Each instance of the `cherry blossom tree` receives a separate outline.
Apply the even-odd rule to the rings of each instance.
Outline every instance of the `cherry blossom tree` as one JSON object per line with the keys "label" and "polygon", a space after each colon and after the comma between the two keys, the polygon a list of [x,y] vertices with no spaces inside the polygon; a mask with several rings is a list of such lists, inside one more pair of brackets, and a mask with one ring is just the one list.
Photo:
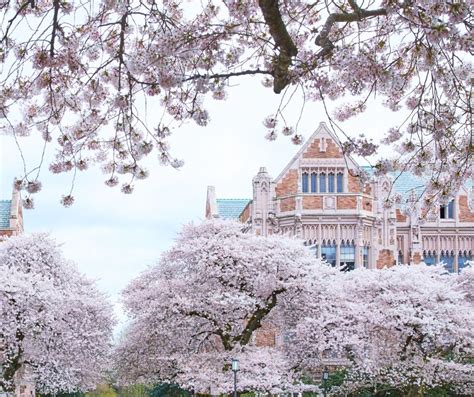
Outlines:
{"label": "cherry blossom tree", "polygon": [[293,300],[298,301],[306,288],[319,288],[318,284],[309,282],[309,274],[319,274],[321,278],[336,271],[319,263],[300,242],[279,236],[267,238],[241,232],[242,225],[234,222],[213,220],[200,225],[184,227],[173,248],[163,255],[159,263],[131,282],[124,292],[124,300],[131,322],[116,350],[117,371],[122,382],[156,383],[163,382],[175,383],[186,389],[202,393],[221,394],[232,390],[231,358],[240,359],[239,389],[275,393],[303,387],[292,376],[292,367],[283,350],[257,344],[255,340],[258,331],[284,327],[285,321],[289,319]]}
{"label": "cherry blossom tree", "polygon": [[[108,187],[121,183],[123,193],[132,193],[134,181],[148,177],[142,159],[154,150],[162,163],[178,167],[183,164],[170,153],[168,138],[174,125],[191,119],[200,126],[208,125],[210,117],[207,107],[210,99],[223,100],[228,95],[229,82],[245,75],[257,76],[277,94],[282,94],[281,105],[263,121],[272,141],[280,134],[287,135],[296,143],[303,141],[297,120],[285,113],[286,103],[297,97],[304,97],[306,101],[349,100],[345,104],[328,113],[333,128],[337,131],[337,123],[365,111],[369,97],[377,95],[391,111],[405,110],[406,118],[400,125],[389,126],[382,141],[397,148],[399,155],[392,159],[381,159],[376,165],[377,171],[408,170],[431,177],[427,190],[431,199],[447,200],[473,172],[472,107],[472,43],[473,15],[468,1],[458,0],[367,0],[280,0],[236,0],[192,2],[173,0],[62,1],[58,0],[1,0],[0,7],[2,22],[0,33],[0,55],[1,69],[0,108],[1,128],[16,138],[37,132],[56,149],[56,157],[48,168],[54,173],[83,171],[95,162],[103,166]],[[377,142],[345,133],[345,152],[369,156],[377,150]],[[16,186],[33,194],[42,187],[35,167],[18,178]],[[145,117],[148,100],[164,109],[161,119],[150,124]],[[74,201],[72,190],[61,199],[64,205],[71,205]],[[26,197],[25,206],[33,206],[32,197]]]}
{"label": "cherry blossom tree", "polygon": [[332,285],[331,291],[334,295],[326,302],[324,312],[316,306],[314,315],[306,315],[297,325],[290,349],[293,356],[299,359],[299,367],[304,371],[311,372],[322,357],[338,357],[346,366],[347,373],[343,385],[336,393],[346,393],[364,389],[374,392],[383,388],[403,390],[406,396],[419,395],[428,389],[448,384],[461,395],[472,395],[474,388],[472,380],[473,330],[472,300],[467,294],[472,294],[466,282],[472,277],[472,269],[467,268],[464,275],[450,275],[441,267],[419,265],[415,266],[402,266],[381,270],[358,269],[352,272],[342,274]]}
{"label": "cherry blossom tree", "polygon": [[108,356],[114,322],[112,318],[111,306],[97,289],[94,283],[80,274],[73,265],[63,258],[56,244],[47,235],[37,235],[12,237],[0,244],[0,390],[12,390],[19,373],[25,373],[34,380],[38,392],[51,394],[81,390],[92,389],[100,382],[102,374],[108,364]]}

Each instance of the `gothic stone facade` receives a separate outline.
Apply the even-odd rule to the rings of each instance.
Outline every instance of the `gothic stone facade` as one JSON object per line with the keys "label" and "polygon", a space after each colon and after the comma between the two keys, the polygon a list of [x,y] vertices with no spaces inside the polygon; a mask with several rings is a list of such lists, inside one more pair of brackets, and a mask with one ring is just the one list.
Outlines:
{"label": "gothic stone facade", "polygon": [[[206,217],[236,218],[248,226],[249,230],[259,235],[269,235],[275,233],[295,235],[303,239],[316,255],[325,259],[333,265],[341,265],[349,269],[357,267],[380,268],[398,263],[416,264],[424,261],[429,264],[444,262],[450,271],[458,271],[473,257],[474,245],[474,186],[462,188],[452,202],[446,206],[427,209],[422,206],[424,181],[409,173],[399,175],[375,176],[370,168],[358,166],[353,159],[344,156],[336,138],[323,122],[276,178],[272,179],[263,166],[253,180],[253,200],[226,200],[216,198],[214,187],[209,187],[206,208]],[[386,206],[386,199],[394,193],[401,194],[401,204]],[[367,181],[362,183],[363,170],[370,175]]]}

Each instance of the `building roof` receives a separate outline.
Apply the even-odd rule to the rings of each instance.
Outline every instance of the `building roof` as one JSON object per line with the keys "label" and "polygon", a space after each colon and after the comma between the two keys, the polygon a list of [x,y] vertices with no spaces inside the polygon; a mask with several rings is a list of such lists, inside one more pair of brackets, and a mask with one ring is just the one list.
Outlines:
{"label": "building roof", "polygon": [[0,200],[0,228],[9,228],[10,226],[11,205],[11,200]]}
{"label": "building roof", "polygon": [[[408,171],[403,172],[390,172],[389,175],[394,182],[394,192],[401,194],[403,199],[407,199],[410,192],[414,190],[419,198],[423,194],[427,183],[430,178],[426,177],[418,176]],[[371,175],[373,175],[374,171],[372,167],[368,166],[362,166],[361,168],[363,169]],[[466,188],[470,188],[472,185],[472,180],[466,180],[464,184]]]}
{"label": "building roof", "polygon": [[[410,172],[407,171],[403,172],[392,172],[388,173],[394,182],[394,192],[400,193],[405,200],[411,191],[415,190],[419,198],[422,194],[426,185],[427,179],[422,177],[419,177]],[[362,166],[361,168],[365,171],[372,176],[374,173],[374,169],[370,166]]]}
{"label": "building roof", "polygon": [[238,219],[240,215],[246,206],[251,200],[249,199],[217,199],[217,204],[219,217],[225,219]]}

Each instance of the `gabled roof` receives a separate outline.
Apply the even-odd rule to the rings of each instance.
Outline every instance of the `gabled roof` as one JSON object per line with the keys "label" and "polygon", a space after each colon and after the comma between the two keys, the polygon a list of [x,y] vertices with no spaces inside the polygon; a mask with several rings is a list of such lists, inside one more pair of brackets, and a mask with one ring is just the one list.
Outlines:
{"label": "gabled roof", "polygon": [[246,206],[251,200],[249,199],[217,199],[217,204],[219,217],[225,219],[238,219],[240,215]]}
{"label": "gabled roof", "polygon": [[[287,172],[292,166],[303,154],[308,148],[318,135],[327,134],[333,141],[333,142],[339,146],[341,145],[340,141],[336,135],[329,129],[325,122],[320,122],[319,126],[305,142],[291,160],[274,180],[274,182],[278,182]],[[355,169],[358,167],[357,163],[353,160],[351,156],[345,155],[348,164],[352,165]]]}
{"label": "gabled roof", "polygon": [[0,200],[0,228],[4,229],[5,228],[9,228],[10,226],[11,206],[11,200]]}

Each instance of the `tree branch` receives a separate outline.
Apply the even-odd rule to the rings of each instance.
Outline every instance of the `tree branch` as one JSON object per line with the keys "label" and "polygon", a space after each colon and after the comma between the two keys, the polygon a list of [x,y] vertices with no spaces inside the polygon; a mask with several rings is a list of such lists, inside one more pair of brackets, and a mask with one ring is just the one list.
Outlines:
{"label": "tree branch", "polygon": [[374,10],[365,10],[359,7],[355,1],[353,0],[348,1],[351,7],[355,11],[352,13],[331,13],[328,17],[321,31],[315,39],[315,44],[323,48],[318,54],[318,58],[322,58],[329,54],[335,47],[331,40],[328,37],[334,24],[340,22],[351,22],[360,21],[364,19],[378,16],[382,16],[387,14],[386,10],[382,8]]}
{"label": "tree branch", "polygon": [[252,337],[254,331],[261,327],[262,323],[264,319],[276,305],[278,296],[282,293],[286,291],[285,287],[277,290],[273,291],[269,298],[267,299],[267,303],[264,307],[257,309],[247,323],[245,328],[243,332],[238,336],[234,340],[242,345],[247,345]]}
{"label": "tree branch", "polygon": [[[209,79],[217,79],[222,78],[224,79],[237,76],[248,75],[264,74],[269,75],[273,75],[272,72],[258,69],[254,69],[252,70],[248,70],[237,72],[222,73],[214,74],[195,74],[182,80],[184,82],[194,80],[201,78]],[[149,83],[140,82],[138,83],[145,84]]]}
{"label": "tree branch", "polygon": [[58,17],[60,5],[60,1],[58,0],[54,0],[53,3],[54,10],[52,28],[52,33],[50,45],[50,53],[51,59],[54,55],[54,45],[56,36],[56,32],[58,27]]}
{"label": "tree branch", "polygon": [[292,57],[296,56],[298,52],[297,48],[287,30],[282,18],[278,5],[278,0],[259,0],[259,5],[266,23],[269,28],[271,35],[280,51],[274,62],[274,68],[273,72],[274,80],[273,88],[275,93],[280,93],[289,83],[288,70],[292,63]]}

